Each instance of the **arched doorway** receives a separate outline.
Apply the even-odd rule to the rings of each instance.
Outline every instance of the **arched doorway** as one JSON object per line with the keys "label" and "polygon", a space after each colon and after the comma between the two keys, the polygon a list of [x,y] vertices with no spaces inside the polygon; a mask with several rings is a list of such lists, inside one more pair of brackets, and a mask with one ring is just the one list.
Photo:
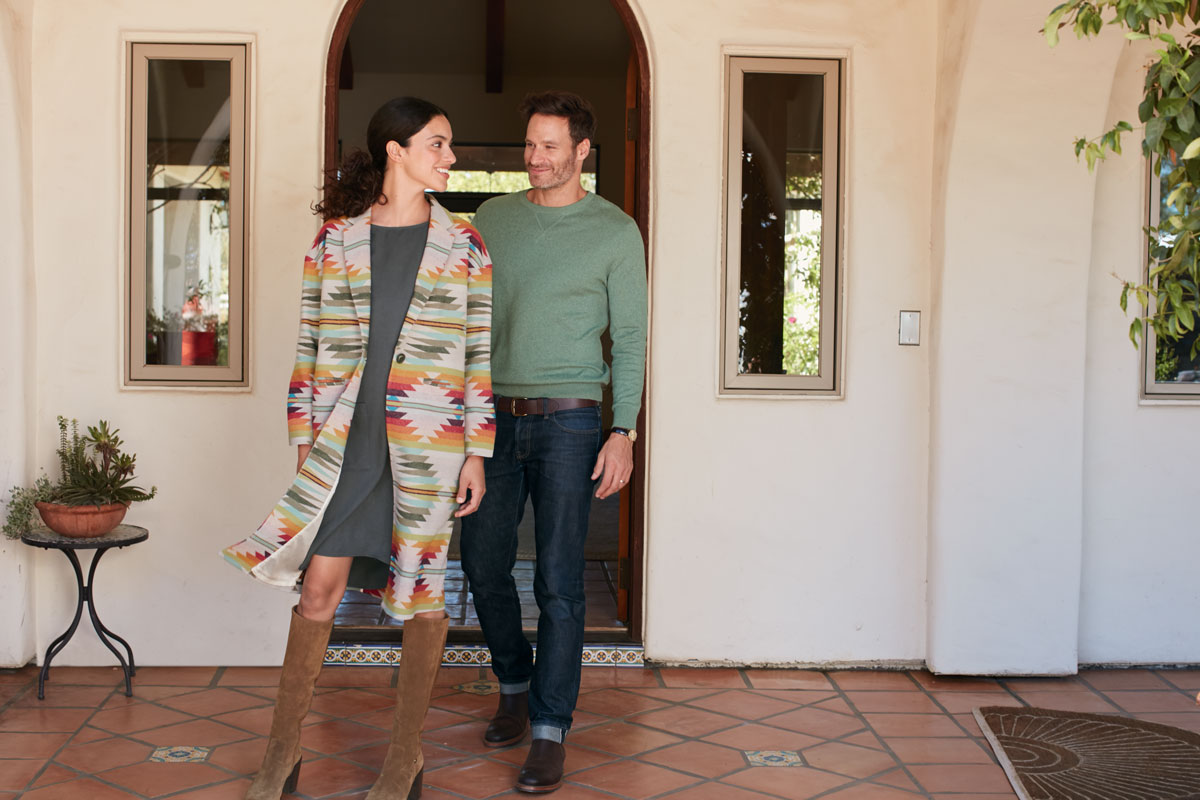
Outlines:
{"label": "arched doorway", "polygon": [[[504,183],[522,171],[520,155],[525,130],[515,108],[526,91],[558,87],[579,92],[593,101],[599,120],[595,162],[588,164],[597,193],[622,207],[635,219],[648,243],[650,110],[648,50],[629,0],[509,0],[449,0],[439,5],[429,27],[408,31],[421,6],[389,0],[347,0],[336,22],[328,54],[324,95],[324,167],[336,165],[342,152],[357,146],[370,114],[381,103],[398,94],[425,96],[446,108],[454,124],[459,171],[492,175],[487,186],[470,185],[469,191],[445,193],[442,200],[453,212],[470,214],[490,189],[508,191]],[[644,438],[636,445],[633,485],[610,503],[594,505],[589,541],[589,584],[606,584],[613,600],[602,616],[589,611],[588,638],[592,642],[641,641],[643,625],[643,562],[646,445]],[[335,641],[391,641],[397,636],[394,627],[367,621],[368,600],[356,614],[349,594],[334,634]],[[480,640],[467,606],[457,619],[452,608],[451,638],[460,641]],[[452,48],[431,32],[450,29],[455,33]],[[453,578],[447,576],[447,606],[451,609]],[[638,428],[645,431],[645,396]],[[468,605],[465,588],[458,599]]]}

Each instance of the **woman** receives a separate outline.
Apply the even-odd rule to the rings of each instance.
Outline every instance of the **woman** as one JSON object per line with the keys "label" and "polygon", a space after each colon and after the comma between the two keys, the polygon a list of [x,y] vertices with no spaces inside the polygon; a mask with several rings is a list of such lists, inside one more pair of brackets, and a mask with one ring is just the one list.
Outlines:
{"label": "woman", "polygon": [[390,747],[369,800],[419,798],[423,763],[419,735],[442,654],[448,623],[444,609],[444,570],[453,519],[475,512],[485,491],[482,459],[491,456],[495,431],[490,378],[491,263],[476,230],[446,212],[425,190],[445,191],[453,162],[451,127],[443,111],[427,101],[402,96],[382,106],[368,123],[368,153],[354,152],[328,181],[316,210],[326,221],[305,261],[299,341],[287,408],[291,443],[298,444],[298,476],[255,535],[223,551],[227,559],[265,583],[292,588],[301,583],[299,606],[294,608],[267,752],[247,795],[248,800],[274,800],[296,788],[300,763],[299,733],[324,656],[335,610],[348,585],[381,595],[384,611],[405,622],[397,701]]}

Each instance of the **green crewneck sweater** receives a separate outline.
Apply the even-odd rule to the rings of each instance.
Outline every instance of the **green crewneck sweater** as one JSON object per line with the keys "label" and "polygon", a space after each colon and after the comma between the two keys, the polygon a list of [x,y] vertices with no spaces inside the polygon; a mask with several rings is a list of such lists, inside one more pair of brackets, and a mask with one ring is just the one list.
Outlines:
{"label": "green crewneck sweater", "polygon": [[[542,207],[529,202],[524,191],[490,199],[481,206],[474,220],[493,262],[492,375],[494,393],[502,396],[602,399],[603,385],[612,382],[614,426],[634,428],[644,381],[647,319],[647,286],[643,243],[636,223],[615,205],[591,193],[566,207]],[[603,360],[601,336],[607,327],[612,342],[611,369]]]}

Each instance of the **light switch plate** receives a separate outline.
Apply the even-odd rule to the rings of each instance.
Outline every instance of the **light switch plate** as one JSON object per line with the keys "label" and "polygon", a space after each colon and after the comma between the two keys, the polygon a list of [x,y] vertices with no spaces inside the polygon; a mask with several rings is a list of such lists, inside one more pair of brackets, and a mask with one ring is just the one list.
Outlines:
{"label": "light switch plate", "polygon": [[920,344],[920,311],[910,310],[901,310],[899,316],[899,344],[913,346]]}

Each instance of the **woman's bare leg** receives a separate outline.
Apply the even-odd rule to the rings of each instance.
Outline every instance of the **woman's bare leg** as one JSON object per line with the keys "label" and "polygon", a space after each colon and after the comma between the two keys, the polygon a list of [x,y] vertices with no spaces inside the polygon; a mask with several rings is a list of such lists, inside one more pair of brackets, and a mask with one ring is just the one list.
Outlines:
{"label": "woman's bare leg", "polygon": [[304,576],[298,608],[300,616],[313,621],[326,621],[332,619],[345,593],[353,557],[336,557],[313,555]]}

